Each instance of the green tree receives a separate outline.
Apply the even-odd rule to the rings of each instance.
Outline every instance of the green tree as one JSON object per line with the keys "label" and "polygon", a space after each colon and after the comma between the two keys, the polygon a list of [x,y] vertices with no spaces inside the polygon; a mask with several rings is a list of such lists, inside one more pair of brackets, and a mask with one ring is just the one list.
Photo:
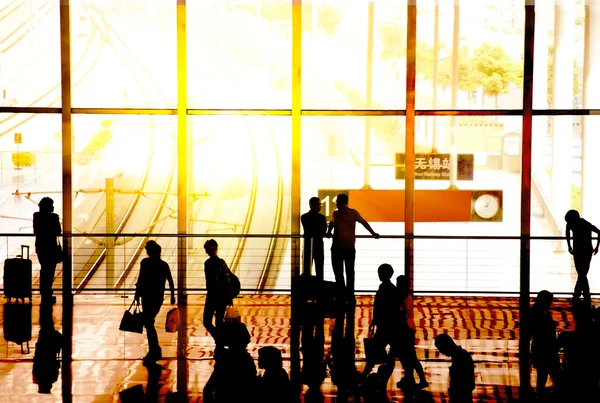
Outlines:
{"label": "green tree", "polygon": [[341,13],[339,9],[328,4],[324,4],[320,6],[319,5],[317,13],[318,17],[317,25],[318,29],[328,35],[333,35],[336,31],[341,21]]}
{"label": "green tree", "polygon": [[474,50],[471,62],[474,68],[480,76],[484,94],[488,96],[493,96],[495,100],[495,106],[498,107],[498,96],[509,92],[511,84],[519,85],[519,72],[520,66],[514,63],[512,59],[504,50],[502,46],[498,45],[493,45],[488,42],[486,42]]}
{"label": "green tree", "polygon": [[402,40],[405,30],[397,24],[393,23],[383,25],[379,28],[378,33],[381,39],[382,47],[381,56],[381,60],[390,61],[397,60],[406,55],[406,43]]}

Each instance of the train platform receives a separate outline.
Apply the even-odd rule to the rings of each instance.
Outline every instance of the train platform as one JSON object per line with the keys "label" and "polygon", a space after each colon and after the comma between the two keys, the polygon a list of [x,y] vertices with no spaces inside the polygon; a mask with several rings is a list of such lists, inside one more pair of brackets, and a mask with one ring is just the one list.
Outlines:
{"label": "train platform", "polygon": [[[73,372],[73,402],[119,402],[119,392],[141,384],[145,389],[158,391],[158,402],[169,402],[183,379],[187,378],[188,402],[202,402],[202,390],[213,369],[213,341],[202,325],[202,315],[205,299],[204,295],[189,295],[188,300],[187,332],[188,336],[187,360],[177,360],[177,334],[164,332],[164,323],[168,305],[164,305],[156,321],[163,353],[160,371],[149,372],[142,364],[142,358],[147,352],[146,336],[119,331],[118,327],[124,311],[130,304],[132,295],[76,295],[74,299]],[[441,332],[449,333],[459,344],[471,353],[476,365],[476,389],[474,395],[477,402],[510,402],[518,395],[518,298],[505,297],[415,296],[415,319],[417,327],[417,352],[430,383],[428,390],[436,402],[447,402],[449,360],[437,352],[434,345],[434,337]],[[259,347],[269,345],[281,349],[288,369],[290,352],[290,299],[288,295],[254,294],[242,296],[236,300],[244,321],[252,337],[248,350],[256,361]],[[61,402],[61,376],[53,385],[50,395],[38,394],[38,389],[32,380],[33,357],[39,330],[39,296],[34,296],[32,310],[33,339],[29,342],[30,353],[22,353],[18,345],[0,339],[0,402]],[[358,296],[355,317],[356,343],[356,365],[360,371],[364,365],[364,354],[362,340],[367,334],[372,314],[373,296]],[[567,299],[557,299],[553,306],[553,317],[559,323],[557,331],[573,329],[574,324]],[[401,367],[398,363],[388,387],[388,395],[395,402],[403,401],[402,393],[395,385],[402,375]],[[328,376],[321,388],[326,402],[336,402],[336,389]],[[60,296],[53,310],[54,325],[57,330],[61,329],[62,304]],[[325,319],[326,352],[330,342],[334,319]],[[535,371],[532,371],[532,385],[535,380]]]}

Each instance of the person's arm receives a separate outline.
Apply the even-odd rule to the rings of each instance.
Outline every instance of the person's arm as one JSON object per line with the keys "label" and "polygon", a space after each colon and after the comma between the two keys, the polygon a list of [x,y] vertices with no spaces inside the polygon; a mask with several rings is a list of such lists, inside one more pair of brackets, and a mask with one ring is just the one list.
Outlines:
{"label": "person's arm", "polygon": [[599,250],[600,242],[600,230],[596,227],[594,225],[590,224],[592,233],[593,232],[596,233],[597,238],[596,241],[596,245],[594,249],[594,254],[597,254]]}
{"label": "person's arm", "polygon": [[207,293],[213,291],[215,287],[216,283],[216,281],[214,271],[210,266],[210,263],[207,259],[204,264],[204,270],[205,274],[206,284]]}
{"label": "person's arm", "polygon": [[568,246],[568,249],[569,253],[573,254],[573,251],[571,243],[571,237],[570,232],[571,234],[571,228],[569,224],[567,224],[566,227],[566,238]]}
{"label": "person's arm", "polygon": [[334,211],[332,215],[332,217],[328,224],[326,235],[327,238],[330,238],[333,230],[336,216],[336,211]]}
{"label": "person's arm", "polygon": [[309,231],[307,231],[307,219],[306,214],[302,214],[304,215],[301,215],[301,223],[303,231],[303,233],[305,236],[308,235]]}
{"label": "person's arm", "polygon": [[33,227],[34,235],[39,235],[41,228],[39,221],[39,215],[37,212],[33,214]]}
{"label": "person's arm", "polygon": [[371,234],[371,235],[377,239],[379,238],[379,234],[374,231],[371,227],[369,223],[362,217],[358,211],[357,212],[357,221],[365,227]]}
{"label": "person's arm", "polygon": [[145,285],[145,258],[140,264],[140,272],[136,285],[135,297],[134,298],[135,302],[139,304],[139,301],[141,296],[141,292],[143,289]]}
{"label": "person's arm", "polygon": [[327,222],[325,216],[319,213],[318,218],[318,224],[316,229],[315,230],[315,235],[316,235],[320,238],[321,238],[326,235],[327,227]]}
{"label": "person's arm", "polygon": [[175,292],[174,283],[170,269],[170,268],[166,262],[165,261],[165,265],[167,274],[167,281],[168,281],[171,293],[171,305],[174,305],[176,301],[175,300]]}
{"label": "person's arm", "polygon": [[61,225],[60,223],[59,216],[56,214],[54,214],[55,221],[54,224],[54,233],[56,236],[60,236],[62,233]]}

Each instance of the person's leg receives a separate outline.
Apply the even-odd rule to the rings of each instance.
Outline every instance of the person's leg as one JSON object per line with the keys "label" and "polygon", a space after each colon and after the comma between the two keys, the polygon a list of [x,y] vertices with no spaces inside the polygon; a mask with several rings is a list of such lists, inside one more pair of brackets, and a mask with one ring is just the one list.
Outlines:
{"label": "person's leg", "polygon": [[322,281],[324,278],[324,253],[323,246],[317,246],[317,247],[313,249],[313,256],[315,267],[315,271],[317,278],[318,279]]}
{"label": "person's leg", "polygon": [[337,285],[341,288],[345,286],[343,270],[343,264],[344,266],[343,258],[343,254],[341,250],[337,248],[331,248],[331,257],[332,267]]}
{"label": "person's leg", "polygon": [[546,368],[537,368],[537,370],[536,391],[538,395],[543,394],[545,391],[545,387],[548,377],[548,372]]}
{"label": "person's leg", "polygon": [[43,298],[50,297],[52,296],[52,289],[56,266],[56,262],[44,256],[39,258],[40,266],[40,293]]}
{"label": "person's leg", "polygon": [[211,336],[215,339],[215,327],[213,324],[213,317],[215,313],[215,305],[212,298],[209,296],[207,296],[205,303],[203,315],[203,325]]}
{"label": "person's leg", "polygon": [[142,309],[148,342],[149,347],[148,358],[155,360],[162,359],[161,349],[159,344],[157,332],[155,326],[155,319],[160,310],[163,301],[146,301],[145,303],[142,299]]}
{"label": "person's leg", "polygon": [[574,256],[574,263],[576,271],[578,275],[577,280],[574,291],[574,298],[578,299],[580,295],[583,294],[584,298],[590,299],[590,295],[589,284],[587,279],[587,275],[589,271],[589,267],[591,262],[591,253],[575,251]]}
{"label": "person's leg", "polygon": [[309,239],[304,239],[303,256],[303,273],[301,274],[307,275],[311,275],[311,260],[312,256],[311,249],[311,240]]}
{"label": "person's leg", "polygon": [[346,276],[346,289],[349,296],[352,297],[354,296],[355,288],[355,263],[356,249],[349,249],[344,251],[344,260]]}
{"label": "person's leg", "polygon": [[219,304],[216,306],[215,313],[215,326],[218,328],[224,321],[225,314],[226,310],[226,305],[224,304]]}

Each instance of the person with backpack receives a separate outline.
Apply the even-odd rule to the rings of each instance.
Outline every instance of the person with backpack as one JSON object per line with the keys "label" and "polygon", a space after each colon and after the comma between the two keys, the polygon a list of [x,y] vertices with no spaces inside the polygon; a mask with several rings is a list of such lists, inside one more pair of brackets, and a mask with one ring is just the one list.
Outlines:
{"label": "person with backpack", "polygon": [[[204,269],[207,293],[203,316],[203,324],[217,344],[218,338],[217,328],[223,323],[226,309],[228,305],[233,305],[233,299],[240,293],[240,284],[238,278],[231,271],[228,267],[225,261],[218,256],[218,243],[213,239],[205,241],[204,248],[206,253],[209,257],[204,264]],[[213,325],[213,318],[216,319]]]}

